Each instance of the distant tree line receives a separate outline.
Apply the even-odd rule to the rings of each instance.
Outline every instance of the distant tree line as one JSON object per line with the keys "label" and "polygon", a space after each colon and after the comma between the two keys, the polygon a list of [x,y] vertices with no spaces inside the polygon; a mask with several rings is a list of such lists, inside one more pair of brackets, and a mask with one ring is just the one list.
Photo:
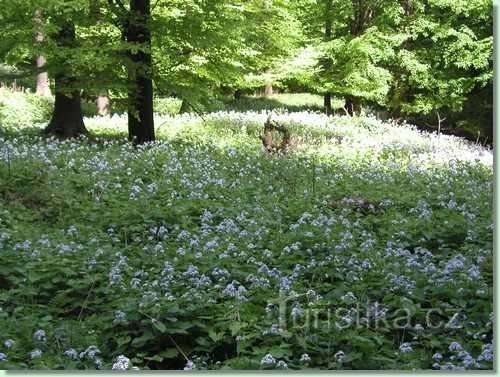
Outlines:
{"label": "distant tree line", "polygon": [[182,100],[181,111],[195,110],[211,100],[229,93],[236,98],[260,85],[268,96],[272,94],[274,85],[290,90],[304,90],[324,96],[324,110],[328,115],[340,110],[332,109],[332,98],[342,98],[345,104],[340,111],[351,116],[370,109],[398,121],[411,120],[431,129],[459,128],[480,131],[482,136],[492,138],[493,48],[492,1],[482,0],[271,0],[43,0],[37,1],[3,0],[0,15],[2,34],[0,41],[0,62],[14,67],[19,72],[36,72],[36,93],[55,96],[53,115],[46,129],[47,133],[70,138],[86,133],[81,110],[82,97],[95,100],[101,114],[107,114],[111,100],[128,111],[129,138],[138,144],[154,140],[153,96],[173,96]]}

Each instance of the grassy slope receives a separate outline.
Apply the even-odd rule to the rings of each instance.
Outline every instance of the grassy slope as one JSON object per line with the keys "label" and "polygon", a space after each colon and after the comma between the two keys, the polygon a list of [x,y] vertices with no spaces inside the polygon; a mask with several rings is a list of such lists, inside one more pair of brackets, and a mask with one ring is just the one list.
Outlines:
{"label": "grassy slope", "polygon": [[[190,115],[156,120],[162,141],[151,147],[133,149],[115,129],[124,129],[124,118],[87,120],[88,126],[102,136],[92,142],[43,140],[35,136],[6,135],[0,147],[0,308],[1,341],[11,337],[17,343],[12,349],[0,349],[7,357],[5,368],[92,368],[95,361],[90,357],[72,360],[62,353],[71,347],[80,352],[96,344],[105,369],[117,355],[125,354],[140,368],[183,368],[186,362],[179,348],[199,367],[262,368],[261,359],[268,353],[292,368],[400,369],[433,367],[433,353],[443,353],[442,365],[464,366],[448,348],[455,340],[477,360],[492,339],[492,171],[490,153],[450,137],[422,134],[408,128],[394,128],[371,119],[326,118],[317,114],[299,113],[279,116],[294,132],[294,152],[286,156],[263,156],[258,136],[266,115],[252,112],[210,114],[203,121]],[[399,308],[410,310],[412,328],[400,329],[332,325],[336,307],[356,308],[352,295],[360,301],[362,318],[376,301],[387,310],[387,320],[392,324]],[[413,330],[416,323],[425,325],[428,308],[439,308],[445,321],[453,316],[446,309],[459,308],[466,328]],[[287,310],[288,330],[277,335],[278,315],[276,306],[265,308],[269,300],[278,299],[280,290],[291,296]],[[308,314],[319,313],[318,326],[293,327],[291,309],[301,325]],[[41,343],[32,337],[35,330],[44,328],[48,339]],[[31,359],[28,354],[33,348],[43,350],[43,357]],[[491,368],[491,362],[484,360],[470,367]],[[312,358],[309,362],[299,361],[305,352]],[[338,313],[356,319],[354,312]],[[332,322],[325,320],[329,309]]]}

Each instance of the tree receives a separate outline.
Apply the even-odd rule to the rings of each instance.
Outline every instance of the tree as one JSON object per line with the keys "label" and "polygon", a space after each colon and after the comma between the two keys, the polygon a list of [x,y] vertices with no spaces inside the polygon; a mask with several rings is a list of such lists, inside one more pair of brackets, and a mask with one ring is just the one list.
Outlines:
{"label": "tree", "polygon": [[135,143],[140,144],[155,140],[153,109],[153,64],[151,48],[152,38],[150,27],[151,21],[151,5],[149,0],[130,0],[129,9],[119,0],[108,0],[111,8],[118,17],[117,21],[122,30],[122,37],[126,43],[126,65],[128,77],[128,127],[129,139]]}
{"label": "tree", "polygon": [[[71,72],[72,68],[64,56],[60,61],[54,77],[55,81],[55,99],[54,108],[51,120],[44,131],[46,134],[53,134],[67,138],[76,137],[87,132],[83,120],[81,105],[81,94],[75,78]],[[75,47],[76,41],[76,33],[74,23],[66,18],[59,19],[59,29],[55,38],[58,47],[62,49]]]}
{"label": "tree", "polygon": [[[36,67],[37,71],[36,76],[36,87],[35,94],[46,97],[51,97],[50,84],[48,74],[45,68],[46,61],[45,57],[41,54],[39,54],[36,59]],[[43,12],[40,8],[35,11],[35,24],[39,25],[39,29],[37,30],[35,40],[37,44],[42,44],[44,41],[44,34],[42,30],[43,16]]]}
{"label": "tree", "polygon": [[155,140],[154,127],[153,108],[152,56],[151,53],[151,32],[149,28],[151,13],[151,6],[149,0],[130,0],[130,14],[127,22],[126,35],[129,51],[130,60],[128,70],[130,85],[128,97],[129,102],[128,117],[129,138],[139,144]]}
{"label": "tree", "polygon": [[[97,114],[101,116],[105,116],[109,115],[110,111],[110,100],[106,89],[102,89],[98,91],[98,95],[96,100]],[[89,11],[90,21],[97,25],[98,25],[101,20],[102,16],[101,8],[101,4],[100,0],[90,0],[90,7]]]}
{"label": "tree", "polygon": [[[388,68],[395,73],[390,98],[389,106],[395,116],[405,118],[411,115],[428,115],[437,120],[442,117],[449,119],[455,119],[466,103],[470,103],[470,96],[483,95],[486,103],[491,102],[493,74],[492,66],[493,36],[492,5],[490,1],[478,0],[452,2],[444,0],[435,0],[431,2],[419,1],[405,2],[405,19],[401,26],[408,37],[398,50],[395,58]],[[491,107],[483,106],[483,110],[492,115]],[[462,119],[467,114],[461,114]]]}
{"label": "tree", "polygon": [[[333,0],[324,0],[325,4],[325,8],[324,15],[325,22],[324,41],[327,42],[332,39],[332,12]],[[327,91],[324,95],[324,105],[325,113],[329,116],[332,112],[331,93]],[[324,59],[322,62],[322,68],[327,71],[330,67],[330,63],[331,63],[329,59]]]}
{"label": "tree", "polygon": [[185,108],[192,110],[188,104],[194,105],[197,109],[210,108],[211,101],[227,93],[235,93],[240,96],[242,90],[259,90],[272,83],[275,67],[279,65],[282,57],[290,54],[298,26],[288,11],[288,2],[280,0],[268,1],[263,0],[237,1],[205,0],[179,0],[166,3],[159,2],[153,14],[153,51],[155,66],[155,83],[159,93],[176,96],[184,100]]}

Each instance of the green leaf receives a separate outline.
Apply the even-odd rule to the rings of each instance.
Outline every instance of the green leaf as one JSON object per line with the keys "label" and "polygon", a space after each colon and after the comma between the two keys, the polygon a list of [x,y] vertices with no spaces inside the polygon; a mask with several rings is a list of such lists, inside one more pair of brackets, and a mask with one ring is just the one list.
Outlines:
{"label": "green leaf", "polygon": [[161,322],[155,319],[152,319],[152,323],[153,325],[159,332],[164,333],[167,331],[167,327]]}

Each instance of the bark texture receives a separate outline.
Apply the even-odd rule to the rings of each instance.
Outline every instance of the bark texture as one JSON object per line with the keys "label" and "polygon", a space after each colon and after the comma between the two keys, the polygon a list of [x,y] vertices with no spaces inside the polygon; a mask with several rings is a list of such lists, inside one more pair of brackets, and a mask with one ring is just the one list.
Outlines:
{"label": "bark texture", "polygon": [[[36,59],[36,95],[50,97],[52,94],[50,88],[49,76],[45,68],[46,62],[46,58],[42,55],[38,55]],[[43,14],[40,9],[35,12],[35,22],[38,28],[35,38],[35,42],[38,44],[42,44],[45,38],[42,30]]]}
{"label": "bark texture", "polygon": [[153,112],[153,87],[151,75],[152,74],[151,35],[148,24],[150,20],[151,11],[150,0],[130,0],[130,10],[129,19],[126,26],[126,38],[128,43],[136,45],[140,48],[131,48],[128,53],[130,60],[129,75],[130,89],[128,95],[129,100],[128,113],[128,123],[129,139],[137,144],[154,141],[155,139]]}
{"label": "bark texture", "polygon": [[[61,63],[58,71],[55,75],[55,101],[54,108],[51,120],[44,132],[66,138],[72,138],[87,133],[83,120],[81,105],[81,96],[80,91],[75,86],[75,79],[71,74],[71,67],[65,64]],[[56,36],[57,45],[61,48],[66,48],[74,46],[76,42],[76,36],[74,24],[69,21],[63,21]]]}

